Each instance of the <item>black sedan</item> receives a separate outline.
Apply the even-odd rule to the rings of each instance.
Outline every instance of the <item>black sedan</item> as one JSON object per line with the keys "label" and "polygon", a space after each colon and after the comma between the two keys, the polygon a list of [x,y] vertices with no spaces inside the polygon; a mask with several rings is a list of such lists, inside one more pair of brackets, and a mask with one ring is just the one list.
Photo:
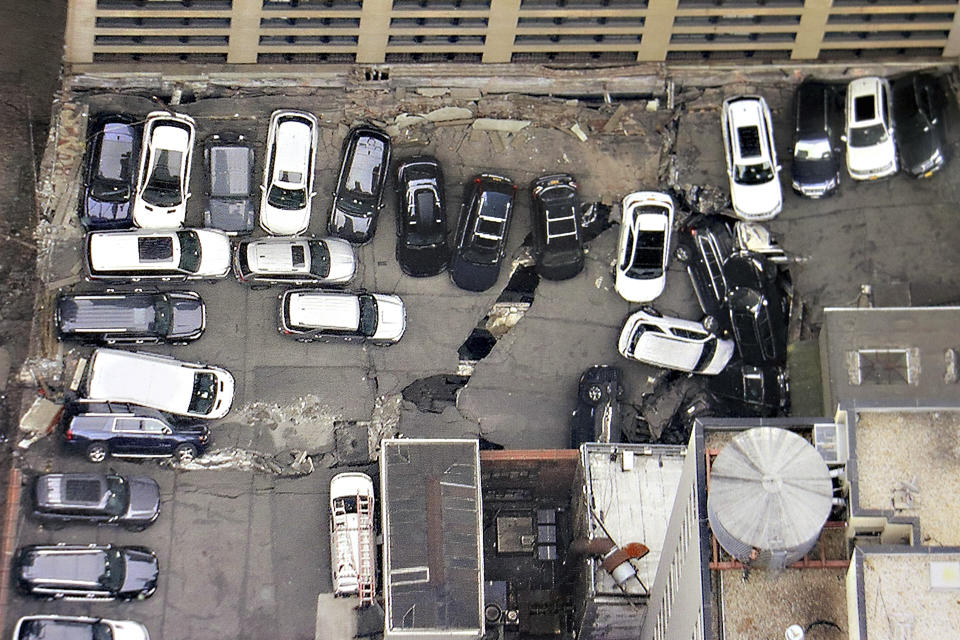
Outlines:
{"label": "black sedan", "polygon": [[716,376],[705,377],[706,387],[716,402],[713,406],[724,409],[722,415],[732,415],[750,417],[773,417],[786,415],[790,405],[789,384],[785,368],[778,366],[767,366],[761,367],[739,363],[729,365]]}
{"label": "black sedan", "polygon": [[80,201],[80,217],[83,225],[92,230],[126,228],[133,226],[130,205],[137,178],[141,134],[133,116],[122,114],[105,114],[92,120],[88,137],[85,173]]}
{"label": "black sedan", "polygon": [[537,272],[544,278],[552,280],[564,280],[574,277],[582,270],[584,263],[584,252],[580,232],[578,187],[573,177],[568,174],[557,174],[540,177],[531,185],[532,201],[531,213],[533,234],[533,251],[536,261]]}
{"label": "black sedan", "polygon": [[903,169],[915,177],[929,177],[945,165],[947,150],[945,135],[944,119],[947,102],[947,96],[939,77],[929,74],[914,74],[893,81],[893,109],[895,128],[895,140]]}
{"label": "black sedan", "polygon": [[152,478],[136,476],[127,478],[114,474],[56,473],[37,476],[33,484],[32,497],[32,517],[48,524],[62,524],[70,522],[80,522],[117,524],[133,530],[140,530],[153,523],[159,515],[160,508],[159,487]]}
{"label": "black sedan", "polygon": [[188,291],[161,293],[130,292],[78,294],[61,294],[57,299],[55,307],[55,324],[60,340],[74,340],[99,344],[143,344],[162,343],[185,344],[200,337],[205,329],[205,305],[198,294]]}
{"label": "black sedan", "polygon": [[18,549],[14,562],[14,576],[19,591],[23,594],[41,598],[56,599],[103,600],[123,600],[144,599],[153,595],[156,590],[159,570],[157,556],[145,547],[115,547],[111,545],[33,545]]}
{"label": "black sedan", "polygon": [[487,290],[495,284],[499,276],[501,262],[505,254],[507,236],[512,217],[517,186],[507,178],[490,174],[482,174],[472,179],[466,186],[458,224],[454,252],[451,259],[450,274],[454,283],[462,289],[479,292]]}
{"label": "black sedan", "polygon": [[356,244],[362,244],[371,240],[375,232],[379,212],[383,206],[383,193],[388,173],[391,149],[390,135],[378,128],[366,125],[351,129],[343,145],[341,165],[336,189],[333,193],[333,204],[328,224],[329,235],[342,238]]}
{"label": "black sedan", "polygon": [[405,274],[416,277],[427,277],[437,275],[446,269],[449,258],[449,249],[447,245],[447,226],[442,171],[436,159],[431,157],[418,157],[405,160],[399,164],[397,171],[397,230],[398,236],[396,256],[401,269]]}

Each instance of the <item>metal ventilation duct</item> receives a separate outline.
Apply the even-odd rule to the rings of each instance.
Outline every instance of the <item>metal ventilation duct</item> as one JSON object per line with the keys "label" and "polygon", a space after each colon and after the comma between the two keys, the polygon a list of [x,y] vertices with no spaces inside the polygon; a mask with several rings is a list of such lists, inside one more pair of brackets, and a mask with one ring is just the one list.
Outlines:
{"label": "metal ventilation duct", "polygon": [[831,510],[832,486],[827,466],[815,448],[802,437],[782,429],[763,427],[748,430],[736,436],[714,460],[709,486],[708,509],[710,524],[719,543],[728,553],[751,566],[762,566],[779,569],[799,560],[813,547]]}

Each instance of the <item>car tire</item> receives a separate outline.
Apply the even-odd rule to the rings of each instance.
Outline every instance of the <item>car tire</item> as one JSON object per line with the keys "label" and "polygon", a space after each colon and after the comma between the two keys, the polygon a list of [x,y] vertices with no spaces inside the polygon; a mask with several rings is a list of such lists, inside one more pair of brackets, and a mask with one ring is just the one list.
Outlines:
{"label": "car tire", "polygon": [[593,384],[588,387],[586,393],[587,398],[592,402],[596,404],[603,398],[603,390],[600,385]]}
{"label": "car tire", "polygon": [[197,455],[197,451],[196,447],[188,443],[184,443],[176,447],[173,455],[177,462],[182,463],[186,463],[195,459]]}
{"label": "car tire", "polygon": [[99,443],[93,443],[87,448],[86,455],[89,462],[96,463],[102,463],[109,456],[109,450],[106,445]]}
{"label": "car tire", "polygon": [[709,333],[717,335],[719,328],[719,324],[715,316],[710,315],[706,315],[701,321],[704,327]]}
{"label": "car tire", "polygon": [[674,253],[675,258],[680,262],[685,263],[689,261],[690,257],[690,252],[688,248],[682,245],[678,245]]}

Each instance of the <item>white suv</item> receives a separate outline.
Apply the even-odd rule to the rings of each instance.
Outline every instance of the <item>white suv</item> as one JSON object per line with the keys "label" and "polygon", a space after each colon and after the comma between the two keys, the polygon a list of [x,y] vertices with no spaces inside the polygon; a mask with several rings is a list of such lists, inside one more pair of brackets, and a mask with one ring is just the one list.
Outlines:
{"label": "white suv", "polygon": [[627,320],[620,334],[618,349],[622,356],[655,366],[687,372],[708,375],[715,375],[721,372],[732,358],[735,348],[733,340],[719,338],[705,328],[702,323],[675,318],[665,317],[650,307],[632,314]]}
{"label": "white suv", "polygon": [[401,298],[395,295],[360,292],[343,292],[314,289],[289,289],[279,296],[279,332],[303,342],[326,341],[372,342],[376,344],[390,344],[398,342],[404,333],[406,324],[406,312]]}
{"label": "white suv", "polygon": [[894,140],[894,127],[891,115],[891,87],[886,79],[878,77],[866,77],[852,80],[847,87],[845,135],[843,139],[846,144],[846,158],[848,173],[854,180],[872,180],[892,175],[898,171],[897,157]]}
{"label": "white suv", "polygon": [[759,221],[770,220],[782,210],[782,196],[779,178],[780,167],[777,163],[770,112],[764,99],[759,96],[737,96],[725,100],[722,105],[721,119],[723,138],[723,144],[730,187],[731,202],[735,215],[741,219]]}
{"label": "white suv", "polygon": [[87,234],[85,242],[85,259],[89,279],[138,282],[144,280],[177,281],[203,279],[217,279],[225,277],[230,272],[231,254],[229,237],[223,231],[207,229],[183,229],[166,231],[128,230],[93,232]]}
{"label": "white suv", "polygon": [[260,226],[269,233],[275,235],[297,235],[303,233],[309,226],[313,193],[315,156],[318,139],[318,120],[312,113],[292,110],[277,110],[271,116],[267,145],[267,154],[260,210]]}
{"label": "white suv", "polygon": [[96,401],[132,403],[159,410],[170,414],[205,419],[217,419],[226,416],[232,404],[235,383],[232,375],[226,369],[197,363],[182,362],[165,355],[100,348],[94,351],[86,373],[84,399]]}
{"label": "white suv", "polygon": [[143,228],[162,229],[178,228],[184,224],[189,193],[191,164],[195,133],[195,122],[191,117],[181,114],[159,111],[148,114],[145,122],[137,187],[132,207],[132,217],[135,225]]}

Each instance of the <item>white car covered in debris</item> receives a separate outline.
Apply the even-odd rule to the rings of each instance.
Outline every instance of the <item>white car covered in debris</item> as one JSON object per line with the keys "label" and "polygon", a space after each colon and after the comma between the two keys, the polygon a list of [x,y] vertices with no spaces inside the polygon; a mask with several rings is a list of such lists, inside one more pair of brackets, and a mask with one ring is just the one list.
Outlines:
{"label": "white car covered in debris", "polygon": [[260,210],[260,225],[268,234],[293,236],[305,232],[309,225],[313,193],[315,156],[318,139],[318,120],[312,113],[292,110],[277,110],[271,116],[267,145],[267,152]]}
{"label": "white car covered in debris", "polygon": [[362,604],[372,602],[375,591],[375,569],[376,553],[373,524],[374,512],[374,486],[370,477],[364,473],[339,473],[330,481],[330,548],[333,591],[336,596],[359,595]]}
{"label": "white car covered in debris", "polygon": [[759,221],[772,219],[782,210],[782,195],[770,113],[763,97],[746,95],[726,99],[722,105],[721,117],[723,144],[730,187],[731,202],[735,215],[742,219]]}
{"label": "white car covered in debris", "polygon": [[893,175],[899,170],[893,132],[891,87],[886,79],[878,77],[857,78],[850,82],[847,89],[845,134],[843,138],[846,143],[846,158],[848,173],[854,180],[871,180]]}
{"label": "white car covered in debris", "polygon": [[184,223],[190,184],[190,173],[195,134],[195,122],[190,116],[161,111],[149,113],[145,122],[137,187],[133,201],[132,214],[134,224],[142,228],[159,229],[179,228]]}
{"label": "white car covered in debris", "polygon": [[730,361],[736,347],[732,340],[720,338],[709,330],[701,323],[677,318],[665,317],[649,306],[632,314],[627,320],[621,332],[618,345],[619,352],[623,357],[656,366],[681,371],[706,375],[715,375],[721,372]]}

